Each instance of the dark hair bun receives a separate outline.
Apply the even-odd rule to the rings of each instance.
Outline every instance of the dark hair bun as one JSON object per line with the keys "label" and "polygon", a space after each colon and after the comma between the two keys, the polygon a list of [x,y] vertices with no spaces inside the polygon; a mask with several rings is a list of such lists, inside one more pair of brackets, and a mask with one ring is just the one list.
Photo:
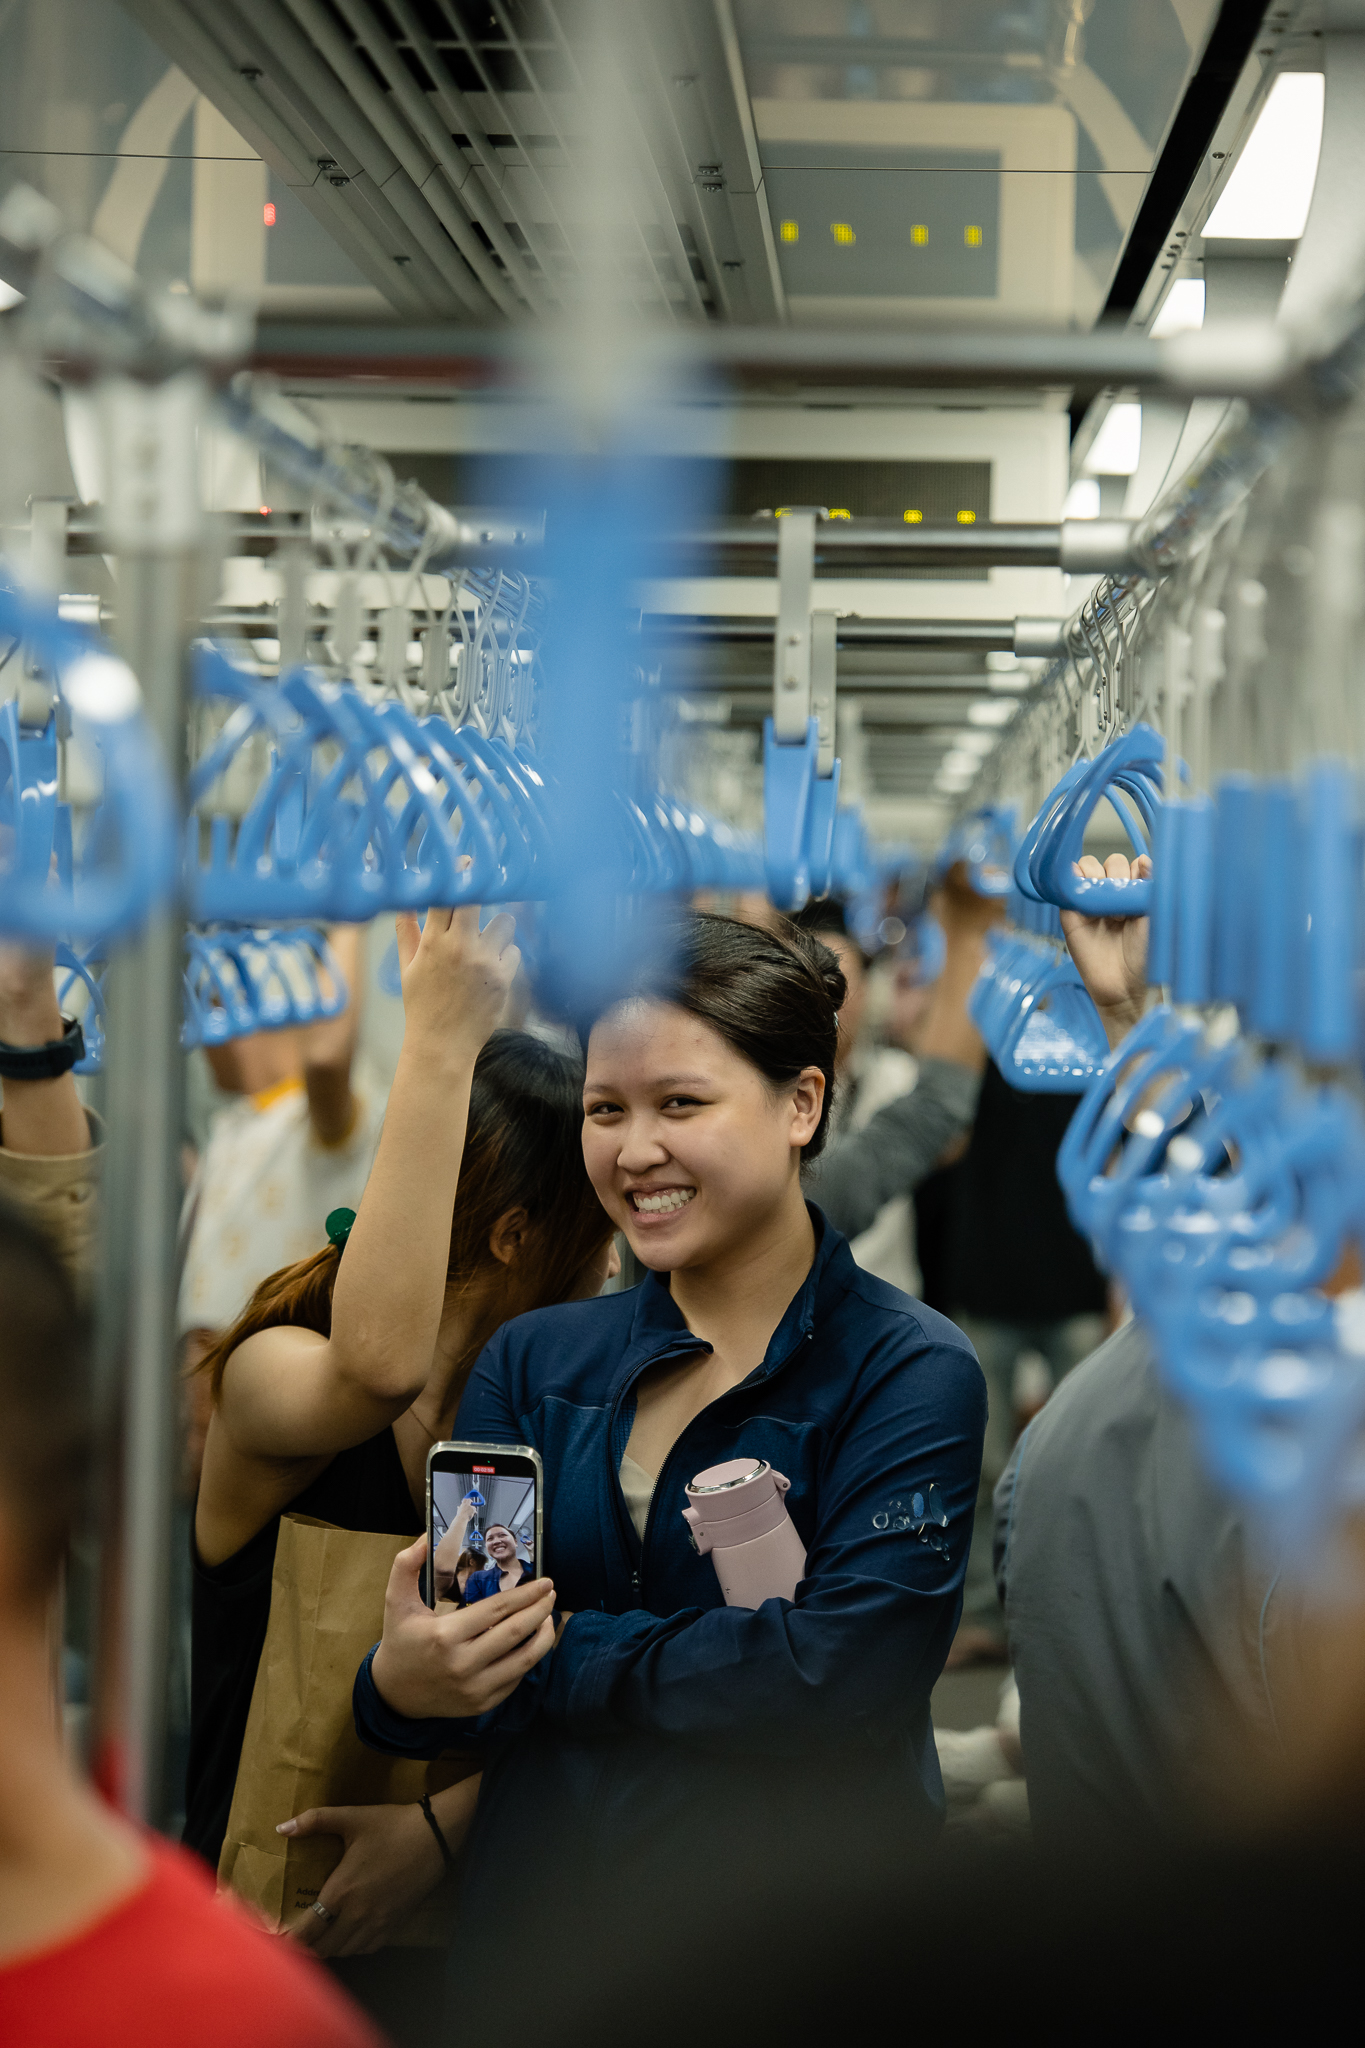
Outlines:
{"label": "dark hair bun", "polygon": [[841,1009],[848,993],[847,982],[836,954],[812,930],[785,919],[785,928],[781,935],[803,958],[822,984],[836,1013]]}

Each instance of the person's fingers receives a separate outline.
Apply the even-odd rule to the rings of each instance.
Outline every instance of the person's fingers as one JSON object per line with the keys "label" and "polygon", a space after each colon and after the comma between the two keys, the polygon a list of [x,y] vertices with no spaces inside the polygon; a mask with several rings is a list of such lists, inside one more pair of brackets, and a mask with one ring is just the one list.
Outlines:
{"label": "person's fingers", "polygon": [[444,906],[433,906],[426,910],[423,936],[429,948],[435,944],[449,932],[453,918],[459,914]]}
{"label": "person's fingers", "polygon": [[510,913],[500,912],[492,918],[484,928],[482,935],[484,942],[498,954],[503,954],[512,941],[515,934],[515,919]]}
{"label": "person's fingers", "polygon": [[554,1593],[553,1581],[547,1578],[524,1581],[510,1591],[499,1591],[465,1611],[471,1617],[466,1633],[471,1638],[489,1631],[507,1619],[547,1600],[553,1605]]}
{"label": "person's fingers", "polygon": [[1134,879],[1149,879],[1153,872],[1153,863],[1150,855],[1144,853],[1138,857],[1132,866],[1132,874]]}
{"label": "person's fingers", "polygon": [[1087,879],[1103,879],[1105,871],[1099,861],[1094,855],[1084,854],[1073,865],[1073,869],[1080,876]]}
{"label": "person's fingers", "polygon": [[[500,1623],[472,1638],[463,1630],[458,1631],[460,1643],[466,1654],[462,1661],[471,1668],[471,1676],[481,1672],[499,1672],[504,1659],[517,1656],[528,1641],[534,1639],[553,1612],[553,1595],[536,1603],[533,1607],[510,1616]],[[477,1611],[477,1607],[463,1611],[467,1615]],[[452,1633],[456,1632],[456,1625],[451,1623]]]}
{"label": "person's fingers", "polygon": [[547,1617],[534,1637],[513,1656],[505,1660],[488,1674],[496,1686],[488,1701],[490,1707],[500,1704],[532,1669],[553,1649],[556,1639],[553,1617]]}
{"label": "person's fingers", "polygon": [[417,917],[410,913],[401,913],[395,917],[395,932],[401,970],[409,966],[417,951],[421,937],[421,931]]}
{"label": "person's fingers", "polygon": [[1104,865],[1104,874],[1107,878],[1124,881],[1131,879],[1130,861],[1123,853],[1115,851],[1108,856]]}
{"label": "person's fingers", "polygon": [[324,1807],[308,1810],[277,1825],[276,1832],[287,1837],[300,1837],[318,1834],[324,1834],[345,1837],[352,1809]]}

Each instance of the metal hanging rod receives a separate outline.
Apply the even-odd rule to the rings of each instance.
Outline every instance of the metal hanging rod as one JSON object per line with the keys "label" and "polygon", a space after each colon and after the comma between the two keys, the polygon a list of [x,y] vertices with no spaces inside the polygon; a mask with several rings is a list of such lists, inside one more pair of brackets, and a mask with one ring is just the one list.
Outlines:
{"label": "metal hanging rod", "polygon": [[[1056,619],[948,620],[845,617],[838,619],[835,644],[840,648],[890,648],[979,653],[1005,652],[1023,659],[1047,658],[1061,651],[1063,623]],[[700,615],[644,614],[640,625],[645,644],[658,647],[717,644],[772,644],[776,622],[770,617],[725,617]]]}
{"label": "metal hanging rod", "polygon": [[[1344,314],[1306,335],[1274,320],[1210,322],[1202,329],[1157,340],[1132,330],[1103,328],[1087,335],[1013,329],[999,334],[965,330],[871,332],[730,326],[640,333],[639,346],[658,366],[660,376],[714,394],[715,377],[740,388],[770,388],[774,383],[925,388],[1109,388],[1164,391],[1186,397],[1275,398],[1308,410],[1332,409],[1358,388],[1362,338],[1354,316]],[[292,380],[364,378],[441,385],[453,389],[533,388],[540,381],[551,339],[533,331],[458,330],[446,325],[350,325],[264,318],[258,325],[252,365]]]}

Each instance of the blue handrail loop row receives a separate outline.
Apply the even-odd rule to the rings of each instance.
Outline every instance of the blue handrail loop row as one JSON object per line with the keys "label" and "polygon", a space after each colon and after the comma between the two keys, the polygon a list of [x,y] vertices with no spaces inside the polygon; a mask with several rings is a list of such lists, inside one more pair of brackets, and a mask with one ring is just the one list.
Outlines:
{"label": "blue handrail loop row", "polygon": [[1365,1497],[1355,1438],[1365,1418],[1365,1326],[1357,1303],[1336,1303],[1323,1290],[1365,1217],[1365,1121],[1353,1097],[1337,1085],[1310,1086],[1283,1060],[1263,1060],[1241,1039],[1222,1040],[1165,1006],[1152,1010],[1104,1064],[1073,1119],[1059,1154],[1059,1172],[1075,1226],[1090,1236],[1103,1263],[1120,1276],[1155,1343],[1164,1377],[1193,1414],[1210,1468],[1232,1495],[1248,1504],[1281,1554],[1305,1560],[1328,1521]]}
{"label": "blue handrail loop row", "polygon": [[[182,1048],[216,1046],[263,1031],[311,1025],[342,1014],[350,1000],[349,989],[322,931],[308,926],[286,930],[240,929],[186,932],[184,945]],[[108,952],[100,943],[81,953],[64,941],[55,946],[56,994],[63,1009],[80,1002],[86,1053],[74,1070],[83,1075],[101,1071],[107,1030],[104,978]]]}
{"label": "blue handrail loop row", "polygon": [[1068,954],[1056,946],[1028,934],[997,931],[988,939],[987,956],[969,999],[969,1011],[998,1069],[1013,1086],[1028,1092],[1079,1092],[1095,1075],[1108,1052],[1108,1041],[1099,1014]]}

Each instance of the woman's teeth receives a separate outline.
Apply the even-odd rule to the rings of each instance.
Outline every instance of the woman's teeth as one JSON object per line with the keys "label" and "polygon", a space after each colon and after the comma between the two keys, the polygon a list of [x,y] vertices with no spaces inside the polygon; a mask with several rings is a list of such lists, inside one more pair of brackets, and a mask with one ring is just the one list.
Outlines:
{"label": "woman's teeth", "polygon": [[694,1198],[696,1189],[667,1190],[657,1195],[636,1194],[632,1198],[637,1213],[650,1214],[669,1213],[680,1209]]}

